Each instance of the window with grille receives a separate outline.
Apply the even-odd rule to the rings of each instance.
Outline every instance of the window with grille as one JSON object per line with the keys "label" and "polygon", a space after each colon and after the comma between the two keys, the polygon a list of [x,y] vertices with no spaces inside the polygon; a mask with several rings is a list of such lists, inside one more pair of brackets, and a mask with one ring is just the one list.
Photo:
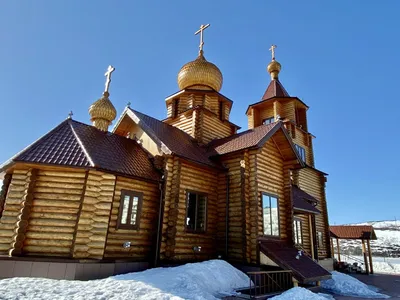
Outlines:
{"label": "window with grille", "polygon": [[305,148],[302,147],[296,144],[295,143],[295,147],[301,159],[305,162],[306,162],[306,152]]}
{"label": "window with grille", "polygon": [[117,229],[139,229],[139,223],[142,204],[143,194],[139,192],[125,190],[121,190],[121,194],[119,212],[117,223]]}
{"label": "window with grille", "polygon": [[207,203],[207,196],[202,193],[187,191],[186,225],[186,229],[191,232],[206,232]]}

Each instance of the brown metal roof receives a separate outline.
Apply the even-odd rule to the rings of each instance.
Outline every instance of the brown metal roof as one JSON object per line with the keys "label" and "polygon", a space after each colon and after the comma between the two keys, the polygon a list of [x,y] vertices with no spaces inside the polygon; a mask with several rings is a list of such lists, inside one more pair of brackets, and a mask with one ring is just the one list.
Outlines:
{"label": "brown metal roof", "polygon": [[288,93],[280,82],[279,80],[271,80],[271,81],[266,90],[262,98],[262,100],[266,100],[275,97],[290,97]]}
{"label": "brown metal roof", "polygon": [[263,253],[283,269],[292,270],[294,276],[298,281],[303,283],[322,280],[331,278],[331,274],[316,262],[314,262],[311,258],[304,254],[297,259],[298,249],[281,240],[263,239],[259,240],[260,250]]}
{"label": "brown metal roof", "polygon": [[320,201],[315,198],[299,188],[293,184],[292,189],[293,207],[294,209],[302,212],[306,212],[316,214],[320,214],[321,212],[310,203],[308,201],[317,203]]}
{"label": "brown metal roof", "polygon": [[211,156],[217,155],[221,155],[245,149],[258,146],[275,133],[278,129],[282,128],[282,122],[275,122],[273,123],[259,126],[253,129],[248,130],[228,137],[212,141],[208,145],[209,151]]}
{"label": "brown metal roof", "polygon": [[368,225],[336,225],[334,226],[330,226],[330,233],[331,237],[341,239],[356,239],[373,240],[377,240],[377,238],[373,227]]}
{"label": "brown metal roof", "polygon": [[154,167],[147,152],[133,140],[108,132],[101,131],[94,127],[69,119],[63,122],[37,141],[12,158],[12,162],[25,162],[57,165],[99,169],[124,175],[139,177],[154,180],[160,180],[160,174]]}
{"label": "brown metal roof", "polygon": [[212,161],[207,153],[206,149],[198,145],[196,141],[189,135],[185,132],[173,126],[134,110],[130,109],[140,120],[138,125],[154,140],[163,143],[170,151],[179,156],[195,162],[213,167],[222,168],[217,162]]}

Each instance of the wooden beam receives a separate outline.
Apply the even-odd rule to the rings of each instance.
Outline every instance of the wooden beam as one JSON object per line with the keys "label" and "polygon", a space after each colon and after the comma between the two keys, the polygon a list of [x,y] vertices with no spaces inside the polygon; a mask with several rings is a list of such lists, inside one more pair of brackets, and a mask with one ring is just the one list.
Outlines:
{"label": "wooden beam", "polygon": [[310,242],[311,246],[311,255],[313,260],[315,259],[314,246],[314,235],[315,233],[313,231],[313,227],[311,214],[308,215],[309,225]]}
{"label": "wooden beam", "polygon": [[374,274],[373,268],[372,253],[370,244],[370,240],[367,240],[368,252],[369,256],[370,270],[370,274]]}
{"label": "wooden beam", "polygon": [[334,251],[334,247],[333,240],[331,237],[330,239],[331,253],[333,259],[334,257],[334,253],[335,255]]}
{"label": "wooden beam", "polygon": [[341,262],[340,251],[340,247],[339,240],[340,239],[336,238],[338,251],[338,261]]}
{"label": "wooden beam", "polygon": [[362,250],[364,258],[365,271],[368,276],[369,274],[369,268],[367,256],[365,242],[366,241],[362,240]]}

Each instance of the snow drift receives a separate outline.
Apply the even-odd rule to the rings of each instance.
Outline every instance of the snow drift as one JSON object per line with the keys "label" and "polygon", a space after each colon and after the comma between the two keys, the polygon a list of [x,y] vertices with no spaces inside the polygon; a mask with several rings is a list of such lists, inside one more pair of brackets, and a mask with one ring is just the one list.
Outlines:
{"label": "snow drift", "polygon": [[321,286],[325,289],[335,294],[346,296],[362,297],[367,298],[390,298],[389,296],[382,294],[378,293],[370,287],[357,279],[348,275],[334,271],[332,273],[332,279],[326,280],[321,282]]}
{"label": "snow drift", "polygon": [[216,299],[221,296],[234,293],[234,289],[249,286],[249,277],[223,260],[212,260],[204,262],[188,264],[176,267],[150,269],[145,271],[116,276],[101,280],[83,281],[56,280],[37,278],[16,278],[0,280],[0,299],[43,299],[47,300],[76,299],[88,300],[95,299],[103,300],[108,299],[153,299],[170,300],[193,299],[197,300],[210,299]]}

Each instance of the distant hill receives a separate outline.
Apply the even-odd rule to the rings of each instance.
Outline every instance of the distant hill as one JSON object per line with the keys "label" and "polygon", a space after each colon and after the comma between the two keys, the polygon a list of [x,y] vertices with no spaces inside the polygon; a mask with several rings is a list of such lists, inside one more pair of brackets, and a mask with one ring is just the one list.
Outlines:
{"label": "distant hill", "polygon": [[[371,248],[374,256],[395,257],[400,257],[400,221],[370,221],[372,222],[359,223],[350,225],[371,225],[374,227],[376,235],[379,240],[371,241]],[[340,240],[340,244],[341,252],[346,254],[353,255],[362,255],[361,241],[357,240]],[[337,251],[336,247],[336,243],[334,240],[335,252]]]}

